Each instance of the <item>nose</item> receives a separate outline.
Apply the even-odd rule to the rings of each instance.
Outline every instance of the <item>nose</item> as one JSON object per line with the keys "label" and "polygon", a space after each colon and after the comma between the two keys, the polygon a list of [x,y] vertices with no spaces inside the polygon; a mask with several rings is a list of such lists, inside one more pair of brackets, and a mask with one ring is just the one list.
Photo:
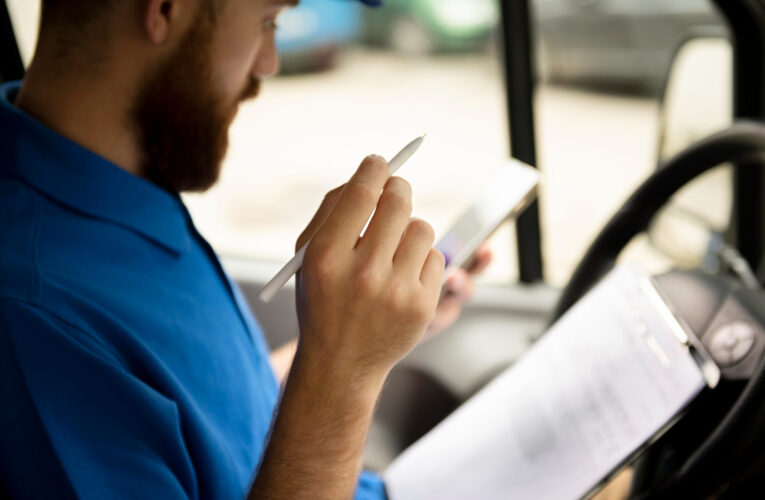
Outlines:
{"label": "nose", "polygon": [[253,76],[257,78],[269,77],[275,75],[279,69],[279,57],[273,36],[268,36],[266,40],[264,40],[256,59],[253,69]]}

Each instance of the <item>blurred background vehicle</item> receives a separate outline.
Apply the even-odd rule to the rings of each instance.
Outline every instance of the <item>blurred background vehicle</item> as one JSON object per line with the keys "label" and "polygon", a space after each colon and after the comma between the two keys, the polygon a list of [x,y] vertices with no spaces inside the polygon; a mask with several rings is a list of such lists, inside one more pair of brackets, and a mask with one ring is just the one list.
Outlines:
{"label": "blurred background vehicle", "polygon": [[537,44],[540,59],[539,70],[541,78],[552,82],[593,84],[632,87],[654,92],[662,88],[675,54],[686,41],[695,38],[725,37],[727,32],[713,5],[707,0],[535,0],[533,6],[538,23]]}
{"label": "blurred background vehicle", "polygon": [[362,6],[357,2],[314,0],[302,0],[298,7],[286,11],[279,16],[276,40],[281,60],[281,74],[288,74],[323,70],[332,67],[339,50],[342,46],[356,39],[362,26]]}
{"label": "blurred background vehicle", "polygon": [[383,9],[368,9],[364,16],[364,40],[372,44],[391,48],[401,53],[414,54],[427,54],[435,52],[460,51],[472,50],[485,46],[498,22],[499,11],[497,0],[388,0]]}

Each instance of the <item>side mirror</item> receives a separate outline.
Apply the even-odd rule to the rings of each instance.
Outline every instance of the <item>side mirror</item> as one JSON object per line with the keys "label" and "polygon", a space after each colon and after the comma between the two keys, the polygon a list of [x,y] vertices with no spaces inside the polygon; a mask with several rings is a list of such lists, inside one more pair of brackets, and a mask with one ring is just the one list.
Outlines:
{"label": "side mirror", "polygon": [[658,156],[660,160],[664,160],[676,154],[689,145],[709,135],[730,125],[732,118],[732,92],[733,86],[732,57],[732,47],[728,38],[720,37],[693,38],[683,44],[675,55],[667,79],[660,110],[660,132]]}
{"label": "side mirror", "polygon": [[[732,49],[730,41],[722,35],[716,36],[708,35],[688,40],[677,51],[668,75],[659,110],[660,132],[657,153],[659,165],[693,143],[730,125],[732,121]],[[714,273],[726,265],[720,260],[731,253],[723,235],[729,223],[732,204],[732,168],[723,166],[706,173],[691,183],[675,196],[668,207],[658,214],[648,231],[649,240],[652,246],[679,266],[686,268],[698,268]]]}

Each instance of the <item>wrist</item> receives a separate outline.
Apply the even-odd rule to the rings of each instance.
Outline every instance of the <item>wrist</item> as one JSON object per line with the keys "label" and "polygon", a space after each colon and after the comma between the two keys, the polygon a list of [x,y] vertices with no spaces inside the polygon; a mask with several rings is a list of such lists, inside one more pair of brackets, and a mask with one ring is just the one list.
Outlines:
{"label": "wrist", "polygon": [[[382,388],[385,376],[378,372],[360,372],[330,356],[317,351],[302,349],[299,343],[292,367],[288,375],[268,445],[249,498],[350,498],[356,486],[364,446],[378,396]],[[297,494],[296,483],[308,485],[302,494]],[[295,478],[305,478],[301,482]]]}
{"label": "wrist", "polygon": [[312,385],[322,389],[331,388],[348,396],[369,400],[374,404],[381,390],[390,368],[360,362],[351,358],[332,352],[319,352],[315,350],[307,349],[299,341],[290,373],[291,379],[293,372],[295,377],[305,378]]}

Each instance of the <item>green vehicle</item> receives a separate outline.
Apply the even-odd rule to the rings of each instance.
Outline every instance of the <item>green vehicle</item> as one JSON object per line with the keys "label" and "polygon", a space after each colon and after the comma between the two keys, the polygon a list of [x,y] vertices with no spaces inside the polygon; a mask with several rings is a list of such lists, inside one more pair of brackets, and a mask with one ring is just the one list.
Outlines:
{"label": "green vehicle", "polygon": [[499,20],[499,8],[497,0],[386,0],[383,8],[366,11],[363,37],[366,42],[376,45],[386,46],[403,53],[418,54],[472,50],[483,47],[489,39]]}

